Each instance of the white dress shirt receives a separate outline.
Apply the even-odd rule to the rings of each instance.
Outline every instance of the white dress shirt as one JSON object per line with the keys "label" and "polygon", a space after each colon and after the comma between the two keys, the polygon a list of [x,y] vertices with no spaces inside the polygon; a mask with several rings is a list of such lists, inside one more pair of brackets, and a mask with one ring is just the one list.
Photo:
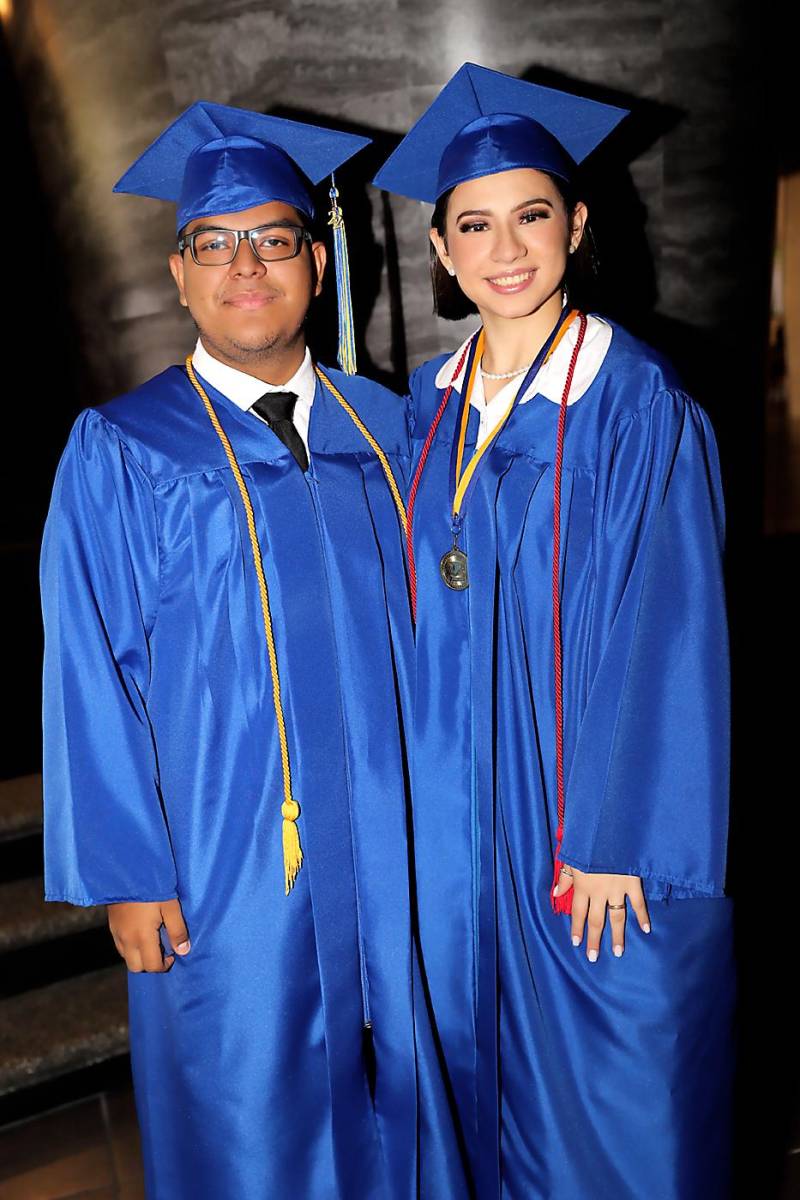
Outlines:
{"label": "white dress shirt", "polygon": [[[297,396],[292,421],[309,455],[308,436],[311,412],[316,388],[316,377],[310,352],[307,347],[302,363],[290,380],[280,385],[269,384],[251,375],[222,363],[208,353],[199,337],[192,356],[193,366],[199,375],[243,411],[250,411],[254,403],[269,391],[294,392]],[[253,419],[266,423],[256,412],[250,412]]]}

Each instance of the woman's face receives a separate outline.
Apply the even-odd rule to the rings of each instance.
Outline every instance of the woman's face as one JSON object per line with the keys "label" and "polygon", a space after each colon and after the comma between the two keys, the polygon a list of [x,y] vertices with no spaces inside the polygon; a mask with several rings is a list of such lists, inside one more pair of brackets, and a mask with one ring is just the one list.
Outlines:
{"label": "woman's face", "polygon": [[511,319],[526,316],[538,310],[561,286],[570,246],[578,246],[587,215],[585,204],[576,205],[570,227],[564,202],[551,177],[535,169],[522,168],[486,176],[457,185],[450,198],[447,211],[445,239],[431,229],[431,238],[445,269],[454,269],[460,287],[482,312]]}

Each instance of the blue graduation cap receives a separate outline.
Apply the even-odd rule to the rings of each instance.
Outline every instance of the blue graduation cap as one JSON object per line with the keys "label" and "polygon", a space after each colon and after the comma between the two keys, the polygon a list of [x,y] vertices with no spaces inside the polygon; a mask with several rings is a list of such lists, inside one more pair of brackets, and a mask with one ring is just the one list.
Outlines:
{"label": "blue graduation cap", "polygon": [[[241,211],[273,201],[286,202],[311,219],[315,215],[308,183],[317,184],[370,142],[369,138],[205,101],[194,102],[141,155],[114,186],[114,191],[176,202],[178,232],[194,219]],[[345,372],[356,372],[346,239],[337,190],[332,179],[330,223],[333,227],[339,311],[339,360]]]}
{"label": "blue graduation cap", "polygon": [[627,114],[627,110],[537,85],[467,62],[455,74],[380,169],[373,182],[382,189],[431,203],[460,182],[521,167],[539,169],[569,181],[580,164],[612,131]]}

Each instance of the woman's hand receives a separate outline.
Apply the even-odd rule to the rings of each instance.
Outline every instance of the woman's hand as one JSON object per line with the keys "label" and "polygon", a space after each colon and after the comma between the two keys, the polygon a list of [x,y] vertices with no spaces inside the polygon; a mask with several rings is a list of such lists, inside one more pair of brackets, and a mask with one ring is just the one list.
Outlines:
{"label": "woman's hand", "polygon": [[554,894],[563,895],[573,888],[571,933],[574,947],[580,945],[588,922],[586,945],[587,956],[593,963],[597,960],[600,948],[600,941],[608,910],[614,956],[619,957],[625,952],[626,896],[629,901],[643,932],[649,934],[651,928],[641,880],[637,876],[581,872],[577,867],[563,867]]}
{"label": "woman's hand", "polygon": [[[183,956],[190,951],[189,938],[179,900],[174,899],[162,902],[129,902],[107,905],[109,927],[117,949],[131,972],[164,972],[169,970],[175,959],[175,954]],[[163,954],[159,930],[163,924],[175,953],[168,955]]]}

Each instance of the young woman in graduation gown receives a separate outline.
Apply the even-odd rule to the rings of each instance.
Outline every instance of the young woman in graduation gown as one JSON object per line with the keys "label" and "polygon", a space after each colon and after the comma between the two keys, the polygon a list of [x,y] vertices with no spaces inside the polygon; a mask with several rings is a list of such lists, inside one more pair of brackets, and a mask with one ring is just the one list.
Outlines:
{"label": "young woman in graduation gown", "polygon": [[727,1195],[732,1001],[730,910],[723,893],[728,794],[728,667],[722,572],[723,513],[717,453],[710,423],[663,358],[610,320],[574,310],[566,281],[583,245],[587,214],[574,189],[576,166],[625,114],[466,64],[378,173],[378,186],[436,204],[431,233],[438,310],[447,317],[477,309],[481,328],[453,353],[423,364],[411,377],[412,481],[409,498],[409,547],[416,608],[417,669],[413,783],[416,868],[423,957],[449,1074],[482,1200],[710,1200]]}
{"label": "young woman in graduation gown", "polygon": [[[193,357],[77,420],[59,468],[43,546],[42,585],[45,619],[45,833],[47,897],[79,904],[108,904],[117,943],[128,962],[132,1059],[149,1200],[432,1200],[461,1190],[460,1157],[450,1125],[411,937],[401,708],[407,707],[411,645],[400,496],[410,466],[404,410],[401,400],[360,376],[316,369],[303,343],[302,324],[324,267],[324,247],[306,231],[314,210],[300,167],[317,180],[363,145],[362,138],[200,102],[185,112],[131,168],[117,189],[174,200],[188,240],[170,260],[179,290],[202,332]],[[297,367],[287,384],[311,406],[307,456],[296,428],[259,420],[258,405],[288,398],[266,381],[292,358]],[[139,951],[129,933],[143,908],[153,924]],[[264,376],[255,351],[273,341]]]}

